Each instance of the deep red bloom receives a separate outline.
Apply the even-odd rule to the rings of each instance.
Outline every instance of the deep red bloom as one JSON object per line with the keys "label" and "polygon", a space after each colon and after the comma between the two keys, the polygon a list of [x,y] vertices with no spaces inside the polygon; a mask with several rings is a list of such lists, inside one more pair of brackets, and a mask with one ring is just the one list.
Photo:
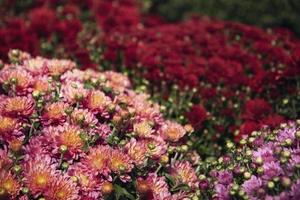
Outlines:
{"label": "deep red bloom", "polygon": [[207,112],[205,108],[201,105],[194,105],[191,109],[186,115],[189,120],[189,122],[193,125],[195,129],[200,129],[202,127],[203,123],[207,118]]}

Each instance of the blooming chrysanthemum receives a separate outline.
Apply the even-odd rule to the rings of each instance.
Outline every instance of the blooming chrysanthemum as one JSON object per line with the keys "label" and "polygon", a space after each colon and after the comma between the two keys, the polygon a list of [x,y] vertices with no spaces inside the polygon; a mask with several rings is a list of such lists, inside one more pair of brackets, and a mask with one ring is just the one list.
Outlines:
{"label": "blooming chrysanthemum", "polygon": [[179,124],[175,122],[167,121],[162,127],[160,131],[161,132],[161,136],[165,139],[172,142],[176,142],[182,138],[186,133],[186,130]]}
{"label": "blooming chrysanthemum", "polygon": [[85,196],[93,198],[98,200],[101,195],[100,189],[102,188],[98,186],[101,184],[101,181],[98,176],[97,176],[93,174],[89,172],[91,171],[85,170],[80,165],[71,166],[73,167],[68,170],[68,173],[71,177],[80,187],[78,188],[80,193]]}
{"label": "blooming chrysanthemum", "polygon": [[153,197],[153,199],[157,200],[162,199],[167,199],[171,197],[171,193],[170,193],[168,185],[166,182],[164,177],[159,177],[158,175],[154,173],[149,173],[146,179],[151,189]]}
{"label": "blooming chrysanthemum", "polygon": [[48,70],[47,65],[47,60],[41,57],[36,57],[38,58],[31,58],[26,60],[25,59],[23,63],[23,67],[32,74],[35,75],[39,75],[46,74]]}
{"label": "blooming chrysanthemum", "polygon": [[6,99],[2,102],[0,107],[1,111],[4,115],[15,116],[27,117],[31,115],[34,111],[34,102],[31,98],[27,97],[23,97],[17,96],[15,97],[11,97]]}
{"label": "blooming chrysanthemum", "polygon": [[11,166],[13,162],[9,157],[8,152],[6,149],[0,149],[0,158],[1,156],[0,165],[0,170],[8,170]]}
{"label": "blooming chrysanthemum", "polygon": [[258,189],[262,187],[262,181],[261,179],[256,177],[257,176],[252,175],[250,179],[244,182],[242,186],[243,190],[250,196],[256,196],[257,194]]}
{"label": "blooming chrysanthemum", "polygon": [[65,103],[61,102],[55,102],[53,103],[47,104],[44,108],[43,113],[41,117],[41,119],[44,125],[46,125],[58,123],[63,123],[66,119],[67,114],[66,113],[66,109],[70,108],[69,107],[69,105]]}
{"label": "blooming chrysanthemum", "polygon": [[82,101],[87,97],[88,91],[85,89],[83,84],[79,82],[69,82],[64,85],[63,84],[62,91],[62,95],[66,100],[67,101],[72,104],[77,102],[81,102]]}
{"label": "blooming chrysanthemum", "polygon": [[113,72],[114,71],[109,71],[104,73],[108,81],[107,84],[107,86],[113,88],[114,90],[122,92],[123,91],[127,88],[130,87],[130,83],[129,78],[119,73]]}
{"label": "blooming chrysanthemum", "polygon": [[111,155],[111,151],[110,147],[106,146],[98,146],[94,148],[92,148],[90,149],[90,153],[85,157],[84,157],[82,162],[84,166],[85,166],[91,170],[92,170],[94,174],[100,174],[109,175],[107,174],[111,171],[110,170],[108,167],[108,162]]}
{"label": "blooming chrysanthemum", "polygon": [[57,200],[76,200],[79,198],[78,193],[78,189],[73,182],[69,177],[57,176],[53,179],[52,179],[49,185],[49,186],[45,192],[44,195],[46,198],[46,199]]}
{"label": "blooming chrysanthemum", "polygon": [[134,133],[135,133],[140,137],[146,137],[151,135],[154,131],[151,126],[150,122],[146,121],[141,121],[143,122],[135,123],[133,126]]}
{"label": "blooming chrysanthemum", "polygon": [[78,109],[76,108],[72,113],[70,117],[71,117],[71,122],[75,124],[77,124],[83,126],[88,126],[95,125],[97,124],[97,120],[93,113],[90,112],[86,109]]}
{"label": "blooming chrysanthemum", "polygon": [[8,117],[0,115],[0,139],[6,140],[7,139],[11,138],[13,136],[13,132],[14,132],[18,131],[19,127],[19,124],[18,119],[10,117]]}
{"label": "blooming chrysanthemum", "polygon": [[26,91],[32,83],[32,77],[29,73],[24,70],[20,69],[16,69],[12,67],[8,69],[1,72],[0,77],[0,83],[8,83],[11,85],[15,86],[16,93],[17,92],[21,94],[25,92],[27,92]]}
{"label": "blooming chrysanthemum", "polygon": [[84,142],[80,136],[81,130],[78,126],[66,124],[62,126],[54,127],[50,127],[49,129],[44,132],[49,133],[49,136],[53,139],[53,143],[51,144],[54,148],[54,153],[59,153],[62,149],[66,148],[64,154],[65,157],[71,156],[73,158],[78,154],[82,152],[82,147],[84,146]]}
{"label": "blooming chrysanthemum", "polygon": [[159,158],[166,153],[168,146],[166,142],[161,138],[158,136],[157,136],[150,139],[146,139],[145,141],[147,148],[147,155],[153,159],[157,159]]}
{"label": "blooming chrysanthemum", "polygon": [[8,199],[15,199],[19,192],[21,188],[21,186],[19,182],[17,181],[16,177],[15,177],[11,174],[12,173],[5,170],[1,169],[0,170],[0,198],[4,197],[4,199],[8,197]]}
{"label": "blooming chrysanthemum", "polygon": [[175,161],[173,165],[171,167],[171,174],[175,179],[181,183],[187,184],[189,187],[194,188],[198,187],[198,181],[197,176],[194,169],[193,169],[191,164],[187,161],[181,161],[183,162],[177,161]]}
{"label": "blooming chrysanthemum", "polygon": [[39,77],[34,80],[33,87],[34,91],[39,91],[37,92],[48,94],[52,85],[49,82],[50,79],[46,76],[41,76],[43,77]]}
{"label": "blooming chrysanthemum", "polygon": [[31,193],[36,196],[47,191],[50,184],[53,178],[56,176],[55,171],[55,165],[54,167],[51,163],[50,157],[44,156],[34,155],[36,156],[32,159],[28,160],[24,165],[23,171],[24,175],[24,180],[26,187],[30,188]]}
{"label": "blooming chrysanthemum", "polygon": [[115,149],[110,151],[112,152],[111,153],[109,159],[109,167],[113,172],[118,173],[122,173],[126,172],[127,173],[131,171],[133,167],[132,161],[128,155],[119,150]]}
{"label": "blooming chrysanthemum", "polygon": [[59,76],[65,72],[74,68],[75,68],[76,64],[73,62],[69,60],[60,60],[54,59],[52,60],[47,60],[47,67],[50,75],[53,76]]}
{"label": "blooming chrysanthemum", "polygon": [[146,154],[148,149],[147,148],[147,143],[144,141],[138,141],[134,138],[131,138],[130,142],[126,144],[125,149],[126,149],[126,153],[128,154],[135,164],[139,166],[143,166],[145,163],[147,159]]}
{"label": "blooming chrysanthemum", "polygon": [[105,108],[112,103],[111,99],[102,92],[97,90],[98,91],[92,91],[90,92],[85,100],[85,103],[86,107],[94,112],[101,112],[105,110]]}

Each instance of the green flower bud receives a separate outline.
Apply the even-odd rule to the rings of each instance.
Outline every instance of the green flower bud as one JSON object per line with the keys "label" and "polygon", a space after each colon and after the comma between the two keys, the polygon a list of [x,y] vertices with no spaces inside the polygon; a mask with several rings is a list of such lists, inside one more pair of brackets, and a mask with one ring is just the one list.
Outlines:
{"label": "green flower bud", "polygon": [[259,156],[259,158],[258,156],[255,160],[255,163],[260,165],[263,164],[263,158]]}
{"label": "green flower bud", "polygon": [[244,172],[244,178],[246,179],[250,179],[251,177],[251,173],[249,172]]}
{"label": "green flower bud", "polygon": [[188,146],[186,145],[182,145],[181,148],[181,152],[186,153],[188,150]]}
{"label": "green flower bud", "polygon": [[23,187],[22,189],[22,193],[25,194],[27,194],[29,192],[29,188],[27,187]]}
{"label": "green flower bud", "polygon": [[257,169],[257,173],[261,175],[262,174],[264,173],[264,168],[262,167],[258,167]]}
{"label": "green flower bud", "polygon": [[269,189],[273,189],[275,187],[275,183],[272,181],[268,181],[267,186]]}
{"label": "green flower bud", "polygon": [[61,153],[65,153],[68,149],[69,148],[65,145],[61,145],[59,149]]}
{"label": "green flower bud", "polygon": [[65,170],[66,169],[68,169],[69,165],[67,162],[63,162],[61,166],[61,168]]}

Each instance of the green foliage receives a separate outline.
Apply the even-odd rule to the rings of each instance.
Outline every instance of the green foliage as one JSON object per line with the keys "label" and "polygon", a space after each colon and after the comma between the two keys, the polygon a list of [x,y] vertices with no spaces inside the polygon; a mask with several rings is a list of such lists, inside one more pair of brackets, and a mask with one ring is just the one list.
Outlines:
{"label": "green foliage", "polygon": [[216,17],[221,19],[238,21],[240,22],[257,25],[264,27],[275,27],[280,26],[288,28],[295,32],[299,37],[300,33],[300,28],[298,24],[300,17],[300,0],[184,0],[186,1],[178,0],[146,0],[151,1],[149,10],[151,12],[161,14],[169,21],[177,21],[184,18],[192,13],[199,13],[205,15]]}

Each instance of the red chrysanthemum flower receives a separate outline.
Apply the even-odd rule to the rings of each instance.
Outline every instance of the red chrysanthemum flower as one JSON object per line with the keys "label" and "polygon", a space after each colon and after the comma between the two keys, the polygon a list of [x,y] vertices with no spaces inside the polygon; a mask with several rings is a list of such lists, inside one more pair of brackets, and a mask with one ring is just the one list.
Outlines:
{"label": "red chrysanthemum flower", "polygon": [[20,94],[26,93],[29,87],[31,86],[33,78],[32,77],[29,73],[24,70],[20,68],[16,69],[16,68],[11,67],[7,69],[2,71],[0,74],[0,83],[8,83],[11,85],[11,89],[14,86],[17,93]]}
{"label": "red chrysanthemum flower", "polygon": [[90,153],[83,159],[82,164],[84,166],[88,168],[95,174],[102,174],[107,176],[110,171],[108,167],[108,162],[111,155],[111,148],[108,146],[98,146],[94,148],[92,148],[90,149]]}
{"label": "red chrysanthemum flower", "polygon": [[173,176],[179,183],[183,183],[188,185],[189,187],[194,188],[194,189],[198,187],[198,179],[195,171],[192,167],[192,166],[188,161],[184,161],[180,162],[181,161],[175,161],[173,165],[171,167],[171,176]]}
{"label": "red chrysanthemum flower", "polygon": [[78,193],[78,189],[75,185],[73,181],[69,178],[60,176],[57,176],[53,179],[52,179],[47,189],[44,193],[44,197],[45,195],[46,199],[57,200],[76,200],[79,198]]}
{"label": "red chrysanthemum flower", "polygon": [[94,112],[102,112],[112,103],[111,99],[102,92],[100,91],[91,91],[87,97],[85,101],[85,103],[86,107]]}
{"label": "red chrysanthemum flower", "polygon": [[36,156],[32,159],[28,160],[24,165],[24,172],[23,170],[24,176],[24,180],[26,187],[30,188],[31,193],[35,196],[39,196],[38,195],[47,191],[52,180],[56,175],[55,172],[55,168],[51,163],[50,159],[48,156],[44,156],[34,155]]}
{"label": "red chrysanthemum flower", "polygon": [[47,137],[51,138],[50,142],[49,146],[50,145],[54,148],[53,153],[60,153],[60,148],[66,148],[65,150],[64,157],[66,158],[70,157],[74,158],[79,155],[82,151],[82,147],[84,146],[84,142],[80,136],[81,130],[78,126],[66,124],[65,125],[56,127],[49,127],[49,129],[45,130]]}
{"label": "red chrysanthemum flower", "polygon": [[126,172],[126,173],[130,172],[133,167],[132,161],[128,155],[119,150],[115,149],[113,151],[112,149],[109,159],[109,167],[113,172],[118,173],[122,173]]}
{"label": "red chrysanthemum flower", "polygon": [[44,108],[43,115],[42,113],[41,119],[44,125],[46,125],[58,123],[63,123],[66,119],[67,115],[65,111],[68,109],[69,105],[65,103],[61,102],[54,102],[56,103],[51,103],[46,105]]}
{"label": "red chrysanthemum flower", "polygon": [[71,122],[75,124],[77,124],[83,126],[87,126],[96,125],[98,120],[96,118],[93,113],[89,112],[89,110],[85,109],[78,109],[76,108],[72,113],[70,117],[71,117]]}
{"label": "red chrysanthemum flower", "polygon": [[13,137],[13,132],[18,132],[19,126],[20,128],[19,124],[18,119],[9,117],[7,117],[0,115],[0,139],[6,140]]}
{"label": "red chrysanthemum flower", "polygon": [[4,115],[15,116],[27,117],[31,115],[34,111],[34,103],[33,99],[27,97],[23,97],[17,96],[15,97],[11,97],[6,99],[2,101],[0,107],[1,111]]}
{"label": "red chrysanthemum flower", "polygon": [[0,170],[0,198],[4,197],[4,199],[8,198],[9,199],[15,199],[19,192],[21,188],[21,186],[20,184],[14,176],[9,172],[5,170],[1,169]]}

